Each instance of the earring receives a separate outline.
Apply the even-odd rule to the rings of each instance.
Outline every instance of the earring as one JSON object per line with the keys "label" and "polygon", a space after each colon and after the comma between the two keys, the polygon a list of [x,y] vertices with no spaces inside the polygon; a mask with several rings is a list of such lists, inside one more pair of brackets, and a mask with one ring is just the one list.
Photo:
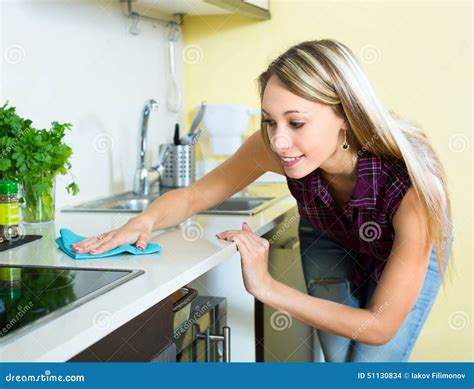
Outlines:
{"label": "earring", "polygon": [[348,150],[350,146],[348,142],[347,141],[347,131],[348,130],[344,129],[344,140],[342,144],[341,143],[341,148],[344,150]]}

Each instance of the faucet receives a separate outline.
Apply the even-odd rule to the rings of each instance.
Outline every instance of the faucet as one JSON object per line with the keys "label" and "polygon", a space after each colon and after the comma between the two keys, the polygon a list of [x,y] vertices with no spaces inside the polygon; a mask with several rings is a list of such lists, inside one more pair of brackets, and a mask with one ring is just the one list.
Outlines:
{"label": "faucet", "polygon": [[158,108],[158,104],[155,100],[151,99],[146,102],[143,111],[140,138],[140,144],[137,169],[136,169],[134,181],[134,194],[140,196],[144,197],[149,195],[152,186],[156,183],[159,185],[159,180],[164,168],[162,167],[166,161],[170,150],[169,145],[163,148],[158,158],[158,162],[156,166],[148,168],[145,161],[147,146],[147,137],[149,116],[152,110],[156,110]]}

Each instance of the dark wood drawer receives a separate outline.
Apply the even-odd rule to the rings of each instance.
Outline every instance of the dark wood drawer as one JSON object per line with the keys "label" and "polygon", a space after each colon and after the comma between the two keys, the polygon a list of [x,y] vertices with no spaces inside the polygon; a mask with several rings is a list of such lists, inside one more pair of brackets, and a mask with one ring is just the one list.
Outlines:
{"label": "dark wood drawer", "polygon": [[171,297],[168,297],[114,331],[91,346],[73,357],[68,361],[73,362],[95,362],[99,361],[108,362],[143,362],[155,360],[160,360],[159,355],[163,351],[173,342],[173,316],[172,312],[173,304]]}

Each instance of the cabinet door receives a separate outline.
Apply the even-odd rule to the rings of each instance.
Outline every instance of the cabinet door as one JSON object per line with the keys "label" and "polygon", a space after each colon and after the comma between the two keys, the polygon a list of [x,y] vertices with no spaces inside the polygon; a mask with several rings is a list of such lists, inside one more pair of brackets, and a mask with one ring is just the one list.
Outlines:
{"label": "cabinet door", "polygon": [[149,362],[176,362],[177,353],[176,350],[176,345],[173,343],[171,343],[162,351]]}
{"label": "cabinet door", "polygon": [[270,19],[269,4],[269,0],[194,0],[190,1],[176,0],[120,0],[122,10],[125,15],[130,15],[130,12],[143,16],[156,19],[178,21],[175,15],[181,14],[184,15],[224,15],[235,14],[242,15],[259,20],[265,20]]}
{"label": "cabinet door", "polygon": [[[262,342],[260,352],[256,351],[261,361],[270,362],[306,362],[313,361],[313,328],[308,325],[293,318],[285,312],[279,311],[265,304],[257,303],[256,310],[260,309],[260,319],[262,323],[260,327],[260,337],[258,341]],[[263,237],[270,241],[269,262],[269,271],[273,278],[302,292],[307,293],[300,256],[298,231],[299,219],[296,207],[285,215],[285,219]]]}
{"label": "cabinet door", "polygon": [[222,9],[227,10],[232,13],[246,16],[252,18],[260,20],[268,20],[271,16],[269,10],[269,0],[205,0],[205,3],[211,4]]}
{"label": "cabinet door", "polygon": [[269,0],[242,0],[243,3],[246,3],[257,7],[268,11],[269,9]]}
{"label": "cabinet door", "polygon": [[160,354],[173,343],[173,315],[172,311],[173,303],[171,297],[168,297],[120,327],[85,350],[81,352],[69,360],[71,362],[142,362],[168,360],[170,357],[169,350],[165,357],[160,358]]}

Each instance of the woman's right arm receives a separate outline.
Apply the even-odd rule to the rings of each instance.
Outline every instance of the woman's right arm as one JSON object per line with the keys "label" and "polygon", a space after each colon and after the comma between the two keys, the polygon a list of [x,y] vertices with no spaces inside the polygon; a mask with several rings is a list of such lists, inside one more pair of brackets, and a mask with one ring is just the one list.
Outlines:
{"label": "woman's right arm", "polygon": [[105,238],[99,241],[96,237],[90,237],[74,245],[73,249],[77,252],[84,253],[99,254],[124,244],[134,244],[139,248],[144,249],[151,238],[152,231],[175,226],[193,215],[218,204],[244,188],[268,171],[284,174],[284,170],[275,155],[266,149],[259,130],[250,136],[235,153],[220,165],[188,187],[170,191],[161,196],[156,200],[139,215],[131,219],[123,226],[115,230],[102,234]]}

